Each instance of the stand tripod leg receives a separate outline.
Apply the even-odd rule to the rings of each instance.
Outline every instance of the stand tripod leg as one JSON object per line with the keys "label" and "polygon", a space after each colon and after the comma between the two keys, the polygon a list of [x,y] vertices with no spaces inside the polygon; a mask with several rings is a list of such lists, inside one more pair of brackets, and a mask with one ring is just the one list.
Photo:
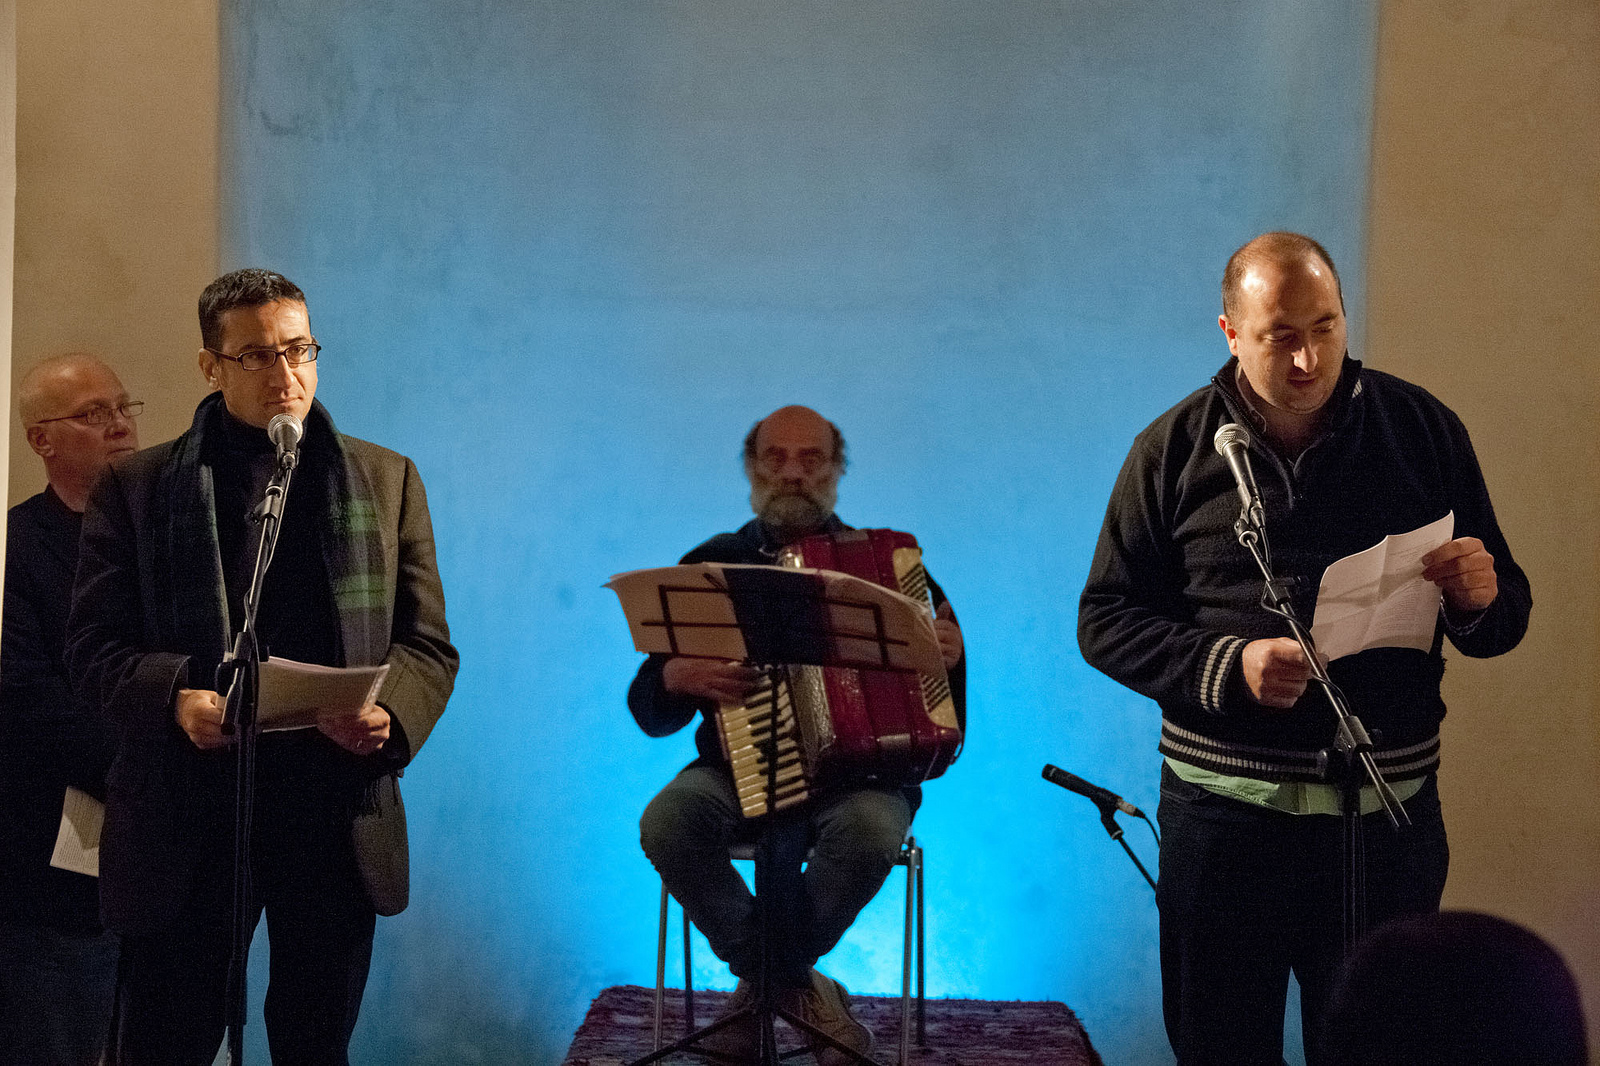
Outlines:
{"label": "stand tripod leg", "polygon": [[667,935],[666,931],[668,910],[668,891],[663,883],[659,907],[658,947],[654,1000],[654,1018],[652,1050],[660,1050],[662,1042],[664,1002],[665,960]]}
{"label": "stand tripod leg", "polygon": [[916,978],[917,1046],[926,1047],[925,972],[925,937],[926,933],[924,897],[926,875],[923,850],[917,846],[913,856],[917,866],[916,893]]}

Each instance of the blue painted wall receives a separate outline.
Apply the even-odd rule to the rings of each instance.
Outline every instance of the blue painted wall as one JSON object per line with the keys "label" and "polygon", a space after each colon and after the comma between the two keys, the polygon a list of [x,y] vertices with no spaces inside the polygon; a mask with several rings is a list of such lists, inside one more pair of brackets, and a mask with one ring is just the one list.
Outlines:
{"label": "blue painted wall", "polygon": [[[381,928],[356,1054],[361,1064],[557,1062],[590,999],[607,984],[652,981],[656,884],[636,845],[636,815],[691,751],[689,734],[649,741],[626,715],[622,694],[638,660],[605,580],[614,571],[662,563],[747,516],[737,445],[752,420],[784,402],[812,404],[841,425],[853,452],[839,507],[848,522],[913,530],[962,616],[971,660],[971,733],[964,759],[929,791],[915,829],[928,847],[932,993],[1066,1001],[1078,1011],[1109,1062],[1163,1062],[1152,898],[1086,803],[1038,780],[1039,765],[1054,760],[1155,810],[1156,709],[1083,666],[1074,644],[1075,605],[1111,481],[1133,434],[1222,364],[1215,284],[1227,253],[1257,231],[1284,226],[1318,234],[1342,263],[1351,311],[1358,320],[1372,56],[1372,1],[750,2],[233,0],[224,14],[224,242],[228,264],[280,268],[306,288],[323,353],[321,394],[343,429],[412,454],[428,483],[462,674],[449,712],[405,780],[413,828],[414,904]],[[899,887],[893,881],[824,966],[857,991],[890,992],[898,978]],[[1148,833],[1130,826],[1130,838],[1153,863]],[[704,981],[727,982],[703,951]]]}

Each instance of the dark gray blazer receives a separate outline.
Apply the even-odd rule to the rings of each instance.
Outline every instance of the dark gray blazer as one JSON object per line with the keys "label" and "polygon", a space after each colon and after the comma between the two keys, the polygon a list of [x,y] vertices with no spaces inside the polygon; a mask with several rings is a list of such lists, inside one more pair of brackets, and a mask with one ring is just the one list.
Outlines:
{"label": "dark gray blazer", "polygon": [[[190,886],[194,855],[184,835],[185,762],[193,746],[174,719],[174,696],[179,687],[212,687],[188,680],[190,659],[210,665],[223,659],[232,634],[180,634],[174,620],[171,565],[208,566],[212,560],[172,560],[167,515],[173,502],[161,498],[161,472],[177,442],[169,442],[132,455],[114,466],[96,487],[86,511],[73,607],[68,626],[68,660],[79,690],[119,728],[119,750],[108,781],[107,811],[101,849],[101,907],[107,926],[121,933],[150,934],[172,922]],[[350,460],[361,465],[372,488],[380,525],[390,633],[360,648],[344,643],[346,665],[390,664],[377,701],[391,714],[394,735],[380,754],[397,774],[421,747],[445,708],[458,666],[458,654],[450,642],[429,514],[421,478],[409,458],[356,438],[342,437]],[[395,776],[380,779],[377,809],[356,818],[353,834],[356,856],[371,901],[380,915],[398,913],[408,901],[409,871],[404,813]]]}

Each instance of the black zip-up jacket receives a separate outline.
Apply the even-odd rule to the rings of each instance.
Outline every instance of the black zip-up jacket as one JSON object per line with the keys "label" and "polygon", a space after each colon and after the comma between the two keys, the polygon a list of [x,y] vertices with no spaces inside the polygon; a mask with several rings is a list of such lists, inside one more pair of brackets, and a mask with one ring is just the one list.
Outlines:
{"label": "black zip-up jacket", "polygon": [[[1078,637],[1086,662],[1161,705],[1163,719],[1161,753],[1220,773],[1283,781],[1321,779],[1316,755],[1334,739],[1334,717],[1321,690],[1314,684],[1290,712],[1262,707],[1249,698],[1239,656],[1248,641],[1290,635],[1286,623],[1261,607],[1262,575],[1233,532],[1239,506],[1232,473],[1213,447],[1213,436],[1223,423],[1254,424],[1234,384],[1237,362],[1231,359],[1209,385],[1193,393],[1139,433],[1116,481],[1080,604]],[[1346,357],[1326,431],[1290,464],[1253,435],[1249,454],[1263,500],[1276,575],[1289,580],[1296,614],[1309,627],[1321,574],[1331,562],[1455,512],[1454,537],[1477,536],[1494,559],[1499,594],[1488,610],[1452,626],[1441,611],[1430,650],[1372,649],[1335,660],[1328,671],[1377,742],[1377,762],[1389,779],[1413,778],[1432,772],[1438,765],[1438,726],[1446,711],[1440,693],[1445,635],[1465,655],[1484,658],[1510,651],[1525,633],[1531,605],[1530,587],[1501,534],[1467,431],[1458,417],[1425,390]]]}

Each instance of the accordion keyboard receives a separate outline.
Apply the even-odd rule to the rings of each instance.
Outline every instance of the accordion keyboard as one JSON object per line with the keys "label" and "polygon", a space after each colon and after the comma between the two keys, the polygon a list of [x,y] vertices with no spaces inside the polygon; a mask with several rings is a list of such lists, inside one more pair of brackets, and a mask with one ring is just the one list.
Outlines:
{"label": "accordion keyboard", "polygon": [[[758,689],[741,704],[724,704],[719,708],[720,725],[719,734],[730,768],[744,818],[750,818],[803,803],[810,795],[803,753],[797,735],[791,686],[787,683],[776,685],[776,701],[770,674]],[[775,798],[769,803],[769,773],[765,751],[775,727],[777,732],[777,781]]]}

